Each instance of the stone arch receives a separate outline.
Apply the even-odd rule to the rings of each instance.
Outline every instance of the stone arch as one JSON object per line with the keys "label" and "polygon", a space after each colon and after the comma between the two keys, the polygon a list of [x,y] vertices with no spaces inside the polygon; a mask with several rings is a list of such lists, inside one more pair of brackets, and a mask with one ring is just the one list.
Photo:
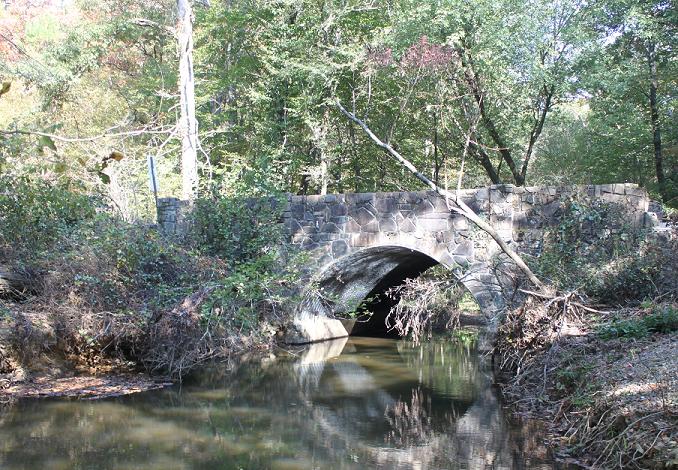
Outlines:
{"label": "stone arch", "polygon": [[300,315],[305,316],[311,315],[330,316],[352,312],[371,293],[399,284],[406,278],[416,277],[432,266],[440,264],[452,271],[459,281],[475,298],[483,312],[490,317],[494,316],[503,306],[501,295],[495,287],[496,281],[486,263],[478,262],[471,256],[451,256],[444,244],[414,240],[412,244],[401,239],[399,244],[391,243],[382,244],[356,249],[322,266],[312,278],[310,293],[300,307]]}

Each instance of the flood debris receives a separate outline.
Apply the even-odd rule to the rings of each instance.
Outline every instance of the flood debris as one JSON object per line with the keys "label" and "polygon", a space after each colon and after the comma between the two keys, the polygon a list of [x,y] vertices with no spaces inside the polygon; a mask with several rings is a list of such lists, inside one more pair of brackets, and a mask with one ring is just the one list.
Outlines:
{"label": "flood debris", "polygon": [[661,469],[678,468],[678,365],[676,328],[678,321],[678,304],[669,302],[611,311],[605,311],[587,306],[584,299],[574,292],[550,298],[530,292],[524,305],[510,313],[499,330],[495,352],[495,362],[501,374],[501,387],[505,397],[519,415],[544,420],[549,427],[549,442],[555,448],[560,459],[593,469],[637,468],[642,469]]}

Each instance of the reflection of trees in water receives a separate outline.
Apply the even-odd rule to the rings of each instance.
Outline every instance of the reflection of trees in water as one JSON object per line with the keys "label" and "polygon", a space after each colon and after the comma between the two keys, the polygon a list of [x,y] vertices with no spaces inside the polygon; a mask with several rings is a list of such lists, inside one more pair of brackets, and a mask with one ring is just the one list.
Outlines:
{"label": "reflection of trees in water", "polygon": [[204,372],[203,382],[185,384],[183,388],[128,397],[100,403],[63,402],[15,408],[2,417],[0,467],[13,468],[6,459],[9,455],[19,467],[49,468],[60,455],[73,467],[121,468],[146,464],[160,466],[163,458],[175,466],[270,468],[277,457],[304,459],[319,468],[485,468],[506,469],[539,468],[520,454],[532,445],[517,437],[505,418],[491,385],[491,378],[474,352],[450,344],[424,343],[416,347],[404,343],[386,342],[371,348],[357,340],[355,348],[325,362],[309,358],[281,357],[274,361],[257,358],[226,371],[219,367]]}
{"label": "reflection of trees in water", "polygon": [[454,424],[459,417],[456,407],[450,407],[449,412],[444,412],[442,416],[433,417],[431,395],[422,390],[420,386],[412,390],[409,400],[399,400],[387,406],[384,415],[390,426],[390,430],[385,437],[385,442],[397,448],[425,445],[434,441],[436,437],[442,431],[433,426],[434,420],[441,424],[442,430]]}
{"label": "reflection of trees in water", "polygon": [[397,347],[399,353],[407,367],[418,372],[420,381],[426,384],[440,393],[450,396],[472,398],[478,391],[478,382],[480,370],[480,357],[476,350],[472,347],[454,342],[427,342],[418,344],[403,341],[398,343]]}

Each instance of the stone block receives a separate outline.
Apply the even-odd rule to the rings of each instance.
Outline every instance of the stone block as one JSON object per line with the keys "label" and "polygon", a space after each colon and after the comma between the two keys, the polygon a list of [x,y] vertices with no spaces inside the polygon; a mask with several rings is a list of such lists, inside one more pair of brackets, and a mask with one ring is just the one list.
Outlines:
{"label": "stone block", "polygon": [[348,243],[344,240],[336,240],[332,242],[332,254],[335,259],[343,256],[347,254],[349,250]]}
{"label": "stone block", "polygon": [[356,247],[367,247],[375,245],[378,239],[378,235],[371,233],[361,233],[353,235],[350,242],[351,246]]}
{"label": "stone block", "polygon": [[318,227],[314,226],[316,225],[307,224],[309,225],[304,224],[302,227],[302,229],[303,233],[308,235],[318,233]]}
{"label": "stone block", "polygon": [[422,200],[419,204],[414,207],[414,213],[418,216],[420,216],[434,211],[433,205],[426,199],[427,200]]}
{"label": "stone block", "polygon": [[405,193],[405,198],[406,202],[415,206],[416,207],[423,199],[422,195],[420,193],[416,192],[412,192],[408,193]]}
{"label": "stone block", "polygon": [[445,198],[436,193],[432,193],[428,198],[428,200],[432,206],[435,211],[442,212],[448,212],[447,204]]}
{"label": "stone block", "polygon": [[470,257],[473,255],[474,249],[473,240],[463,239],[465,240],[460,240],[453,253],[454,255],[459,256]]}
{"label": "stone block", "polygon": [[320,232],[325,233],[337,233],[341,232],[341,231],[337,225],[331,222],[323,224],[320,228]]}
{"label": "stone block", "polygon": [[298,219],[303,219],[305,210],[305,205],[302,203],[294,203],[290,205],[290,212],[293,218]]}
{"label": "stone block", "polygon": [[423,218],[419,218],[417,222],[417,227],[428,232],[432,232],[448,230],[448,223],[447,219],[437,219]]}
{"label": "stone block", "polygon": [[375,193],[349,193],[345,195],[346,203],[351,204],[356,204],[372,202],[375,198]]}
{"label": "stone block", "polygon": [[302,227],[296,220],[292,219],[287,219],[285,223],[286,228],[291,235],[295,234],[303,230]]}
{"label": "stone block", "polygon": [[624,195],[626,189],[624,184],[614,184],[613,187],[613,192],[616,194]]}
{"label": "stone block", "polygon": [[373,220],[373,221],[366,224],[361,227],[361,231],[367,233],[376,233],[380,232],[380,227],[379,223],[375,220]]}
{"label": "stone block", "polygon": [[346,329],[339,320],[316,315],[299,316],[294,320],[293,327],[286,334],[284,341],[289,344],[304,344],[324,341],[330,339],[347,337],[348,333]]}
{"label": "stone block", "polygon": [[404,219],[398,223],[398,227],[401,232],[408,233],[414,232],[416,229],[416,227],[412,220],[408,218]]}
{"label": "stone block", "polygon": [[394,232],[398,230],[398,226],[393,218],[384,218],[379,220],[379,230],[382,232]]}
{"label": "stone block", "polygon": [[398,202],[396,198],[390,197],[377,197],[374,203],[375,208],[379,213],[386,214],[392,214],[398,210]]}
{"label": "stone block", "polygon": [[323,196],[317,195],[307,195],[309,196],[304,196],[304,200],[307,205],[314,205],[322,202],[322,200]]}
{"label": "stone block", "polygon": [[477,190],[473,196],[477,201],[486,201],[491,198],[490,197],[490,190],[487,188],[482,188],[478,190]]}
{"label": "stone block", "polygon": [[319,235],[319,242],[327,242],[335,240],[340,237],[338,233],[322,233],[320,234]]}
{"label": "stone block", "polygon": [[355,233],[359,233],[361,230],[361,226],[355,221],[353,219],[349,219],[344,228],[345,232]]}
{"label": "stone block", "polygon": [[330,221],[334,223],[339,225],[343,225],[347,223],[349,221],[349,217],[345,216],[334,216],[330,218]]}
{"label": "stone block", "polygon": [[[603,192],[600,197],[600,199],[604,200],[604,201],[612,203],[616,203],[620,201],[620,196],[612,193],[613,192]],[[611,186],[613,185],[609,185],[607,186]]]}
{"label": "stone block", "polygon": [[302,249],[308,250],[310,251],[319,248],[319,244],[311,238],[306,237],[302,242],[301,245]]}
{"label": "stone block", "polygon": [[452,257],[453,259],[455,264],[462,268],[466,268],[470,265],[470,261],[469,258],[463,255],[456,255],[456,254]]}
{"label": "stone block", "polygon": [[375,215],[363,207],[358,207],[360,208],[350,210],[349,214],[353,219],[357,223],[362,226],[367,224],[375,220]]}
{"label": "stone block", "polygon": [[346,206],[342,204],[335,204],[331,206],[330,205],[329,212],[330,217],[334,217],[345,216],[348,214],[348,210]]}

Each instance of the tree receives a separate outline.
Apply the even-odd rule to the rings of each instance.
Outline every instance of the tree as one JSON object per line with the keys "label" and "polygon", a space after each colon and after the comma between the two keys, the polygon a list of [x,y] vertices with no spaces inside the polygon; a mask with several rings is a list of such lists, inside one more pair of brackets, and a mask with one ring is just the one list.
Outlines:
{"label": "tree", "polygon": [[338,100],[337,105],[342,114],[343,114],[362,129],[376,145],[385,151],[419,180],[446,200],[449,210],[461,215],[469,220],[482,230],[492,237],[502,250],[518,267],[534,286],[541,288],[545,287],[520,256],[503,239],[491,225],[480,217],[459,197],[458,192],[452,193],[442,188],[419,171],[414,165],[391,146],[380,139],[373,133],[366,123],[344,108]]}
{"label": "tree", "polygon": [[671,95],[669,90],[665,90],[665,100],[661,98],[660,81],[660,68],[669,69],[669,74],[675,59],[675,38],[678,33],[676,8],[672,1],[642,0],[619,0],[602,9],[597,29],[608,38],[604,49],[608,56],[621,61],[631,61],[633,69],[646,71],[639,76],[642,81],[643,94],[647,104],[649,127],[651,134],[655,177],[660,195],[667,202],[676,195],[671,194],[665,171],[664,150],[662,140],[662,102],[668,106]]}
{"label": "tree", "polygon": [[197,156],[199,147],[198,134],[198,121],[196,117],[195,94],[195,81],[193,65],[193,15],[190,0],[177,0],[177,18],[176,31],[179,54],[179,80],[180,102],[180,121],[178,125],[178,131],[181,138],[181,163],[182,185],[182,198],[186,200],[192,200],[197,197],[198,185],[198,173]]}

